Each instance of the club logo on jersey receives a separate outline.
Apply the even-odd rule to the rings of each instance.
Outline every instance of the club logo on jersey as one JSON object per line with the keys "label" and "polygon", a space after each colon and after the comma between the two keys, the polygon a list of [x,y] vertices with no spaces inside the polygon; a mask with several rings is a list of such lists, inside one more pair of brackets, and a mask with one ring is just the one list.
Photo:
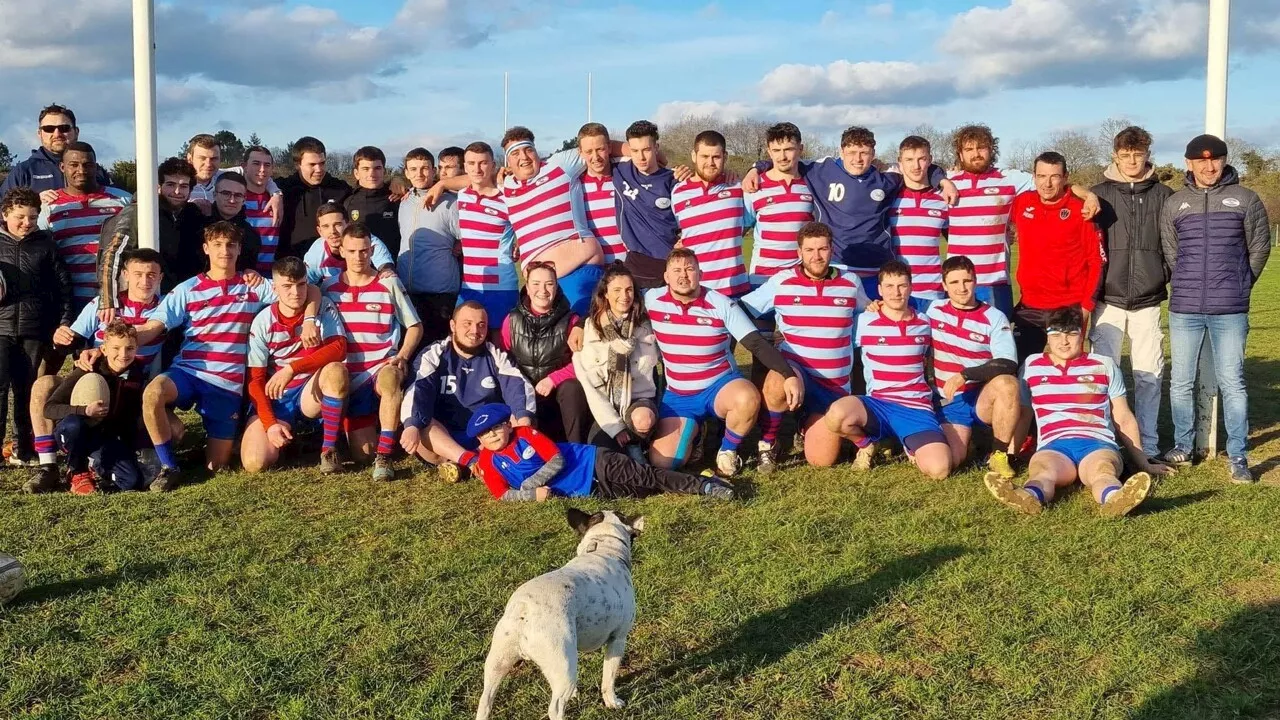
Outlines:
{"label": "club logo on jersey", "polygon": [[726,199],[732,197],[733,193],[729,190],[725,190],[718,193],[717,197],[720,199]]}
{"label": "club logo on jersey", "polygon": [[792,300],[792,304],[795,305],[799,305],[802,303],[802,299],[798,296],[794,296]]}
{"label": "club logo on jersey", "polygon": [[877,338],[877,343],[881,345],[883,345],[887,344],[887,340],[886,338],[882,336]]}
{"label": "club logo on jersey", "polygon": [[1095,381],[1094,376],[1090,375],[1085,375],[1080,378],[1082,382],[1091,383]]}
{"label": "club logo on jersey", "polygon": [[660,209],[665,210],[670,208],[672,203],[671,199],[666,197],[661,197],[656,199],[654,205]]}
{"label": "club logo on jersey", "polygon": [[984,336],[978,333],[970,333],[969,336],[970,339],[976,342],[982,342],[986,340]]}
{"label": "club logo on jersey", "polygon": [[1222,200],[1222,204],[1227,207],[1237,208],[1242,203],[1236,198],[1227,197]]}
{"label": "club logo on jersey", "polygon": [[713,320],[709,318],[699,317],[697,320],[697,324],[701,325],[705,325],[709,326],[713,324]]}
{"label": "club logo on jersey", "polygon": [[365,305],[365,309],[371,312],[379,312],[383,309],[381,304],[375,303],[370,303]]}
{"label": "club logo on jersey", "polygon": [[361,212],[358,210],[350,210],[351,221],[358,221],[361,216]]}
{"label": "club logo on jersey", "polygon": [[668,313],[663,315],[663,321],[666,322],[670,322],[671,320],[671,315]]}
{"label": "club logo on jersey", "polygon": [[524,450],[522,451],[521,456],[524,460],[532,459],[536,453],[535,449],[531,446],[526,446]]}
{"label": "club logo on jersey", "polygon": [[496,216],[499,215],[498,211],[492,208],[485,207],[484,211],[485,213],[492,216]]}
{"label": "club logo on jersey", "polygon": [[765,201],[765,205],[770,205],[774,204],[774,198],[772,197],[768,197]]}
{"label": "club logo on jersey", "polygon": [[849,302],[849,298],[835,298],[834,301],[837,306],[848,306]]}
{"label": "club logo on jersey", "polygon": [[884,190],[879,188],[873,189],[870,194],[870,198],[874,201],[879,202],[884,200],[886,196]]}
{"label": "club logo on jersey", "polygon": [[988,187],[983,189],[983,193],[986,195],[997,195],[1001,190],[997,187]]}
{"label": "club logo on jersey", "polygon": [[533,184],[534,188],[535,187],[542,185],[549,181],[551,179],[550,175],[539,178]]}
{"label": "club logo on jersey", "polygon": [[1064,208],[1060,210],[1059,216],[1061,220],[1066,220],[1070,218],[1071,212],[1069,208]]}
{"label": "club logo on jersey", "polygon": [[497,388],[495,379],[491,375],[482,379],[480,384],[483,388],[488,389],[493,389]]}
{"label": "club logo on jersey", "polygon": [[925,339],[925,338],[921,336],[918,336],[914,338],[914,340],[915,344],[919,345],[924,343]]}
{"label": "club logo on jersey", "polygon": [[1023,212],[1023,217],[1027,219],[1034,219],[1034,208],[1030,207],[1025,208]]}
{"label": "club logo on jersey", "polygon": [[108,215],[113,215],[116,211],[113,209],[107,208],[103,208],[99,210],[99,214]]}
{"label": "club logo on jersey", "polygon": [[809,194],[802,194],[799,196],[801,201],[806,202],[812,202],[813,196]]}
{"label": "club logo on jersey", "polygon": [[929,216],[937,218],[942,216],[942,211],[934,209],[936,210],[929,210],[928,212]]}

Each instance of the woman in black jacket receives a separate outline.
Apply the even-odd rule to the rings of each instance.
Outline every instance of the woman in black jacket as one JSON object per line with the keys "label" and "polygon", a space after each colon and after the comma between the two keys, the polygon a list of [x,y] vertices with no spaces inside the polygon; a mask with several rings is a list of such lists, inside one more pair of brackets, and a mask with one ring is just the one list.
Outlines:
{"label": "woman in black jacket", "polygon": [[41,360],[49,347],[54,330],[61,325],[70,325],[75,319],[72,313],[72,291],[69,273],[58,253],[54,238],[48,231],[37,229],[37,221],[41,208],[40,196],[28,188],[13,188],[0,201],[0,214],[3,218],[3,226],[0,230],[0,276],[3,280],[4,295],[0,300],[0,434],[7,429],[8,396],[11,387],[14,395],[15,425],[13,459],[29,464],[35,457],[29,412],[30,392]]}

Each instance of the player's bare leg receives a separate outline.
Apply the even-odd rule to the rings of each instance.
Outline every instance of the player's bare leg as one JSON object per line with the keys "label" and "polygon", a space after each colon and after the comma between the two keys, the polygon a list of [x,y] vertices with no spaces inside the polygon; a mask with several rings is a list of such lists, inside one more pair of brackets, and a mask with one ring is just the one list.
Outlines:
{"label": "player's bare leg", "polygon": [[1020,384],[1012,375],[1001,375],[990,380],[982,389],[975,404],[975,411],[979,419],[991,427],[994,439],[991,456],[988,461],[989,469],[1011,479],[1014,474],[1009,458],[1020,449],[1029,429],[1030,415],[1024,412],[1021,402]]}
{"label": "player's bare leg", "polygon": [[1152,487],[1152,478],[1145,472],[1136,474],[1123,483],[1119,480],[1123,467],[1123,461],[1119,452],[1112,449],[1099,449],[1082,458],[1079,469],[1080,479],[1090,490],[1095,500],[1099,503],[1101,514],[1112,518],[1126,515],[1143,502],[1150,494]]}
{"label": "player's bare leg", "polygon": [[696,440],[697,430],[696,423],[690,418],[671,417],[659,419],[649,451],[650,462],[656,467],[664,469],[673,469],[681,467],[689,458],[692,445]]}
{"label": "player's bare leg", "polygon": [[[758,471],[762,474],[770,474],[776,469],[777,457],[777,439],[784,415],[787,410],[787,401],[782,374],[770,370],[764,376],[761,386],[761,394],[764,407],[760,415],[761,438],[758,445]],[[801,372],[793,366],[793,372]],[[753,370],[758,363],[754,363]]]}
{"label": "player's bare leg", "polygon": [[988,490],[1001,502],[1027,514],[1037,515],[1053,498],[1057,488],[1071,485],[1077,478],[1077,468],[1069,457],[1054,451],[1038,451],[1033,456],[1028,469],[1029,478],[1022,488],[1016,487],[1010,479],[1004,478],[993,472],[987,474],[984,481]]}
{"label": "player's bare leg", "polygon": [[824,421],[824,415],[809,415],[803,426],[804,445],[803,450],[806,461],[811,465],[817,467],[831,467],[838,461],[842,437],[831,430]]}
{"label": "player's bare leg", "polygon": [[36,379],[31,390],[31,399],[28,410],[30,415],[35,447],[39,466],[30,476],[24,486],[24,491],[28,493],[44,493],[56,490],[60,484],[55,443],[53,438],[54,422],[45,417],[44,410],[47,399],[61,381],[60,376],[48,375]]}
{"label": "player's bare leg", "polygon": [[714,401],[714,410],[717,416],[725,419],[725,434],[716,457],[716,468],[721,477],[729,478],[735,475],[741,468],[741,460],[738,454],[738,449],[743,437],[751,431],[756,422],[761,407],[761,394],[747,379],[737,378],[728,383],[718,392]]}
{"label": "player's bare leg", "polygon": [[851,441],[859,448],[853,465],[856,470],[868,470],[871,466],[876,446],[868,438],[864,429],[869,421],[868,411],[859,398],[855,396],[848,396],[833,403],[823,418],[823,423],[828,430],[834,434]]}

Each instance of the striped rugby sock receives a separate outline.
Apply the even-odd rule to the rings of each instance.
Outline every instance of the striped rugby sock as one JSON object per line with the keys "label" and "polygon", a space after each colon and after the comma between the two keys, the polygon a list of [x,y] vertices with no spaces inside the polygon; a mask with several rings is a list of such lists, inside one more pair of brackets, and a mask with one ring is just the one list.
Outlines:
{"label": "striped rugby sock", "polygon": [[736,451],[742,440],[741,436],[726,428],[722,442],[720,447],[720,451]]}
{"label": "striped rugby sock", "polygon": [[762,423],[762,430],[761,441],[770,445],[774,445],[776,441],[782,422],[783,416],[782,412],[767,411]]}
{"label": "striped rugby sock", "polygon": [[322,445],[322,452],[331,450],[335,448],[343,414],[343,399],[326,396],[322,396],[322,406],[321,410],[323,438]]}
{"label": "striped rugby sock", "polygon": [[390,455],[394,449],[395,437],[395,430],[381,430],[379,437],[377,451],[377,455]]}
{"label": "striped rugby sock", "polygon": [[34,446],[38,456],[38,462],[42,465],[56,464],[56,449],[53,436],[49,435],[35,436],[34,442]]}

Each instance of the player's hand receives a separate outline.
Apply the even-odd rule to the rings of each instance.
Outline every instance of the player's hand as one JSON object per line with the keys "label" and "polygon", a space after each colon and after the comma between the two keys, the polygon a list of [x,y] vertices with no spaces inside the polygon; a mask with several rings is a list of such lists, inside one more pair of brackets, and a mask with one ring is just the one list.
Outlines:
{"label": "player's hand", "polygon": [[533,418],[530,416],[526,416],[514,420],[513,427],[531,427],[533,423]]}
{"label": "player's hand", "polygon": [[1145,463],[1144,471],[1155,477],[1161,477],[1174,474],[1177,472],[1175,467],[1159,462],[1153,462],[1149,460]]}
{"label": "player's hand", "polygon": [[188,202],[196,205],[204,215],[208,216],[211,215],[212,209],[212,205],[207,199],[193,199]]}
{"label": "player's hand", "polygon": [[741,184],[743,191],[747,193],[753,193],[759,191],[759,173],[753,166],[742,179]]}
{"label": "player's hand", "polygon": [[400,443],[402,448],[410,455],[415,455],[420,447],[420,430],[415,427],[407,426],[402,429]]}
{"label": "player's hand", "polygon": [[116,312],[114,308],[110,307],[100,307],[97,313],[97,318],[101,324],[109,324],[115,317]]}
{"label": "player's hand", "polygon": [[294,372],[290,366],[286,365],[275,373],[271,377],[266,384],[266,392],[269,399],[276,400],[281,399],[294,377]]}
{"label": "player's hand", "polygon": [[387,363],[387,367],[393,368],[404,374],[409,371],[408,361],[398,355],[392,357]]}
{"label": "player's hand", "polygon": [[107,403],[103,401],[94,401],[85,407],[85,415],[90,418],[103,418],[107,416],[109,412],[109,407]]}
{"label": "player's hand", "polygon": [[630,444],[633,440],[633,439],[628,431],[624,429],[619,432],[614,438],[620,446],[624,447]]}
{"label": "player's hand", "polygon": [[801,379],[798,375],[794,375],[784,380],[784,390],[787,402],[787,406],[789,410],[794,411],[800,408],[804,400],[805,389]]}
{"label": "player's hand", "polygon": [[438,182],[423,194],[422,205],[423,209],[432,209],[439,201],[445,189],[441,182]]}
{"label": "player's hand", "polygon": [[958,189],[952,181],[948,179],[943,179],[940,184],[942,198],[948,205],[953,207],[957,205],[960,199]]}
{"label": "player's hand", "polygon": [[874,313],[872,314],[879,313],[882,307],[882,300],[871,300],[864,309],[865,312]]}
{"label": "player's hand", "polygon": [[42,202],[42,204],[46,206],[51,204],[56,201],[58,194],[56,190],[46,190],[41,192],[39,196]]}
{"label": "player's hand", "polygon": [[267,436],[271,445],[277,449],[281,449],[292,441],[293,437],[289,429],[284,425],[277,422],[270,427],[267,431]]}
{"label": "player's hand", "polygon": [[283,195],[279,192],[271,196],[266,206],[266,210],[270,216],[272,221],[272,227],[280,227],[283,216]]}
{"label": "player's hand", "polygon": [[379,279],[386,279],[396,277],[397,274],[393,266],[390,265],[379,271],[378,275]]}
{"label": "player's hand", "polygon": [[495,181],[498,187],[501,188],[504,183],[506,178],[512,174],[511,170],[504,165],[497,170]]}
{"label": "player's hand", "polygon": [[54,345],[67,346],[71,344],[75,341],[75,333],[71,331],[69,327],[64,325],[57,328],[54,333],[53,338]]}
{"label": "player's hand", "polygon": [[86,372],[92,372],[97,361],[103,354],[101,350],[97,348],[84,350],[74,364],[76,367]]}
{"label": "player's hand", "polygon": [[318,346],[321,342],[321,336],[318,321],[309,321],[303,320],[300,338],[304,348],[310,349]]}
{"label": "player's hand", "polygon": [[255,288],[262,284],[264,277],[255,270],[246,270],[242,272],[242,277],[246,285],[250,288]]}
{"label": "player's hand", "polygon": [[584,330],[580,327],[574,326],[570,331],[567,341],[568,348],[574,353],[581,352],[584,345]]}
{"label": "player's hand", "polygon": [[678,182],[682,182],[694,176],[694,172],[686,165],[681,165],[673,169],[674,177]]}
{"label": "player's hand", "polygon": [[723,184],[730,186],[737,185],[741,179],[737,174],[730,170],[727,169],[722,172],[722,178]]}
{"label": "player's hand", "polygon": [[544,502],[551,497],[551,489],[547,486],[541,486],[535,490],[535,500],[538,502]]}
{"label": "player's hand", "polygon": [[1094,192],[1089,192],[1084,199],[1082,210],[1082,215],[1085,220],[1089,220],[1096,216],[1100,211],[1100,204],[1098,196]]}
{"label": "player's hand", "polygon": [[545,377],[539,381],[535,387],[535,392],[542,397],[548,397],[554,391],[555,387],[554,383],[549,377]]}
{"label": "player's hand", "polygon": [[947,380],[942,389],[943,396],[949,403],[953,400],[955,395],[966,382],[962,374],[956,373]]}
{"label": "player's hand", "polygon": [[409,193],[409,186],[403,177],[397,175],[392,177],[388,183],[388,190],[389,194],[388,199],[391,202],[399,202]]}

